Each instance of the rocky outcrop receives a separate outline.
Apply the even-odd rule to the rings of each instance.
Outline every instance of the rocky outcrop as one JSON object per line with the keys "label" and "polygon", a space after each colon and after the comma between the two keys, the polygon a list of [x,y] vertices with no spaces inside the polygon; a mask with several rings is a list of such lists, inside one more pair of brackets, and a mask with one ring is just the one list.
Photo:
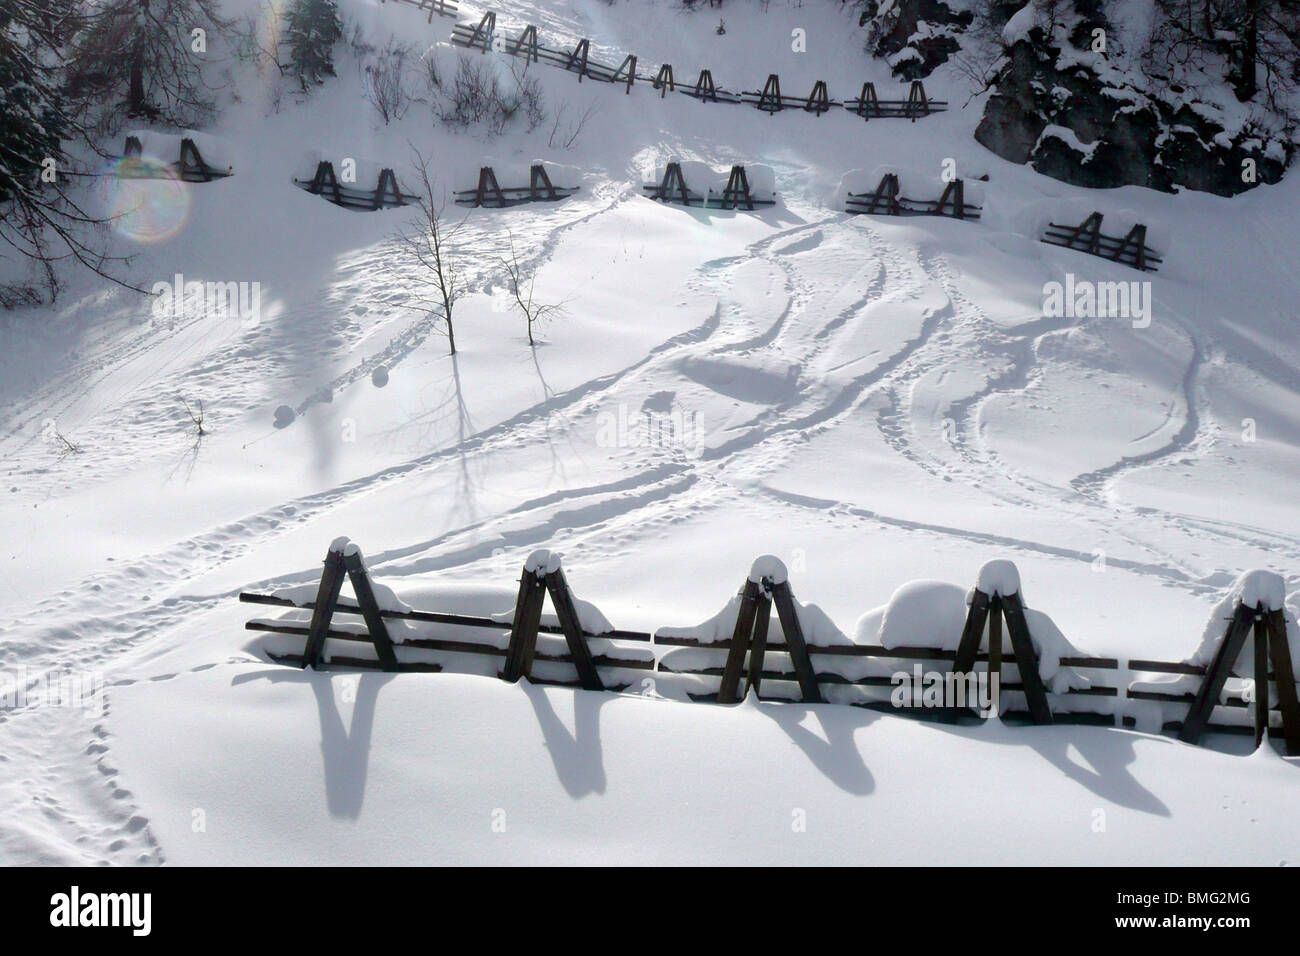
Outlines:
{"label": "rocky outcrop", "polygon": [[1032,4],[1013,17],[1004,34],[1006,53],[975,136],[980,143],[1009,161],[1032,164],[1037,171],[1070,183],[1092,187],[1114,187],[1132,184],[1168,191],[1181,187],[1229,196],[1282,177],[1292,148],[1280,125],[1262,111],[1239,107],[1226,96],[1213,99],[1171,83],[1148,82],[1139,71],[1121,69],[1095,48],[1095,29],[1114,35],[1093,1],[1077,0],[1071,10],[1047,24],[1035,18]]}
{"label": "rocky outcrop", "polygon": [[890,63],[893,74],[907,80],[924,78],[961,48],[958,37],[972,22],[973,14],[967,10],[954,10],[940,0],[866,0],[858,23],[867,30],[867,50],[874,55],[885,59]]}

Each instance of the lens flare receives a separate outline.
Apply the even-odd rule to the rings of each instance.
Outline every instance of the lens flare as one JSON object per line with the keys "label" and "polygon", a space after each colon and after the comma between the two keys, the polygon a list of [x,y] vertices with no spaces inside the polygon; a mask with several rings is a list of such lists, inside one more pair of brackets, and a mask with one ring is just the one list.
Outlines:
{"label": "lens flare", "polygon": [[124,237],[143,244],[155,244],[172,238],[182,230],[188,218],[190,203],[189,186],[180,180],[169,165],[151,157],[131,156],[114,161],[100,179],[102,197],[108,214],[116,231]]}

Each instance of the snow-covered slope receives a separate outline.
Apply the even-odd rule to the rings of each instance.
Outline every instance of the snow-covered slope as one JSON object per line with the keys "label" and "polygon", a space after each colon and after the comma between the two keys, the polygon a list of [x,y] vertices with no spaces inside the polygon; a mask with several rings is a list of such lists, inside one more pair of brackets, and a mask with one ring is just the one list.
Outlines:
{"label": "snow-covered slope", "polygon": [[[341,52],[338,75],[304,104],[269,102],[251,74],[212,135],[228,147],[235,176],[175,191],[169,239],[121,241],[136,254],[131,279],[260,282],[260,321],[197,316],[155,320],[148,300],[81,279],[57,307],[0,318],[1,612],[3,667],[104,672],[108,712],[31,705],[0,713],[0,860],[194,862],[696,859],[870,862],[893,856],[886,832],[916,822],[915,848],[972,862],[1008,858],[988,814],[965,809],[952,774],[997,777],[980,801],[1032,821],[1050,860],[1181,862],[1188,836],[1217,814],[1223,841],[1195,861],[1274,862],[1300,854],[1283,810],[1293,767],[1111,729],[936,728],[847,708],[765,704],[728,708],[511,686],[464,675],[320,676],[273,668],[249,648],[238,591],[315,581],[329,541],[347,533],[364,548],[376,576],[402,593],[402,580],[509,589],[530,550],[563,550],[571,584],[622,629],[693,624],[717,612],[763,552],[786,560],[799,599],[817,603],[842,632],[914,578],[970,583],[988,558],[1013,557],[1034,601],[1075,645],[1097,654],[1182,659],[1198,645],[1208,612],[1241,570],[1268,566],[1300,584],[1300,360],[1294,242],[1300,187],[1294,177],[1234,199],[1129,189],[1095,195],[998,160],[971,139],[981,103],[940,69],[926,87],[951,110],[914,122],[759,111],[620,89],[534,66],[561,130],[595,107],[574,149],[547,146],[551,124],[494,138],[446,129],[422,105],[385,127],[363,100],[359,65]],[[511,34],[530,21],[557,37],[591,36],[594,56],[672,62],[680,82],[706,66],[727,89],[758,89],[771,71],[795,94],[824,78],[834,97],[854,96],[865,79],[894,91],[887,67],[862,55],[853,15],[836,3],[729,4],[721,37],[713,17],[670,1],[494,4]],[[458,307],[456,359],[410,293],[392,235],[408,212],[349,213],[289,185],[307,153],[354,158],[404,171],[414,144],[449,172],[542,159],[581,170],[581,193],[564,203],[471,212],[456,239],[473,291]],[[847,171],[892,166],[935,188],[945,159],[970,179],[988,174],[980,222],[845,216],[836,188]],[[669,160],[773,167],[779,204],[753,213],[658,206],[640,188]],[[1033,223],[1095,209],[1159,225],[1170,243],[1153,276],[1036,241]],[[1070,274],[1084,281],[1151,280],[1152,322],[1044,317],[1044,286]],[[502,287],[507,233],[536,274],[539,297],[566,305],[532,350]],[[403,3],[342,2],[370,39],[440,44],[452,25]],[[207,435],[197,442],[180,397],[203,403]],[[678,422],[680,440],[647,440],[644,421]],[[808,834],[791,833],[793,809],[808,810]],[[755,815],[738,824],[723,811],[743,802]],[[793,29],[807,30],[807,53],[791,52]],[[505,837],[491,828],[497,807],[510,818]],[[1092,832],[1094,809],[1110,813],[1106,832]],[[61,453],[54,430],[81,450]]]}

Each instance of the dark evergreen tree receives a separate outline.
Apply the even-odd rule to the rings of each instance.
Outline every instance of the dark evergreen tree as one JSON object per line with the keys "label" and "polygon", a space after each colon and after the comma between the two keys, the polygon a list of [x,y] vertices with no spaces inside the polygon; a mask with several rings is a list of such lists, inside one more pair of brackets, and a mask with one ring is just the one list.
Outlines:
{"label": "dark evergreen tree", "polygon": [[287,15],[283,40],[289,47],[288,71],[297,78],[303,91],[335,75],[332,56],[333,46],[343,35],[336,0],[293,0]]}
{"label": "dark evergreen tree", "polygon": [[[77,114],[68,112],[60,90],[61,54],[78,21],[75,0],[0,0],[0,267],[0,308],[37,304],[42,298],[55,296],[60,285],[56,264],[65,259],[77,260],[107,278],[105,257],[93,244],[101,220],[82,209],[75,198],[80,177],[73,176],[75,164],[67,150],[67,142],[88,140]],[[33,282],[32,268],[39,277]]]}
{"label": "dark evergreen tree", "polygon": [[103,102],[129,116],[178,125],[201,125],[211,118],[213,111],[212,87],[206,74],[216,55],[206,49],[233,26],[218,16],[216,0],[107,0],[88,8],[81,28],[67,55],[67,92],[88,109]]}

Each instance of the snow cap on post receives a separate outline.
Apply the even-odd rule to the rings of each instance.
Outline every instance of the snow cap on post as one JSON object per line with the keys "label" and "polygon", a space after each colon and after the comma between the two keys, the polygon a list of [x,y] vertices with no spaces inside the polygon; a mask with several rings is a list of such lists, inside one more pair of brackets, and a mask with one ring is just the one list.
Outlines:
{"label": "snow cap on post", "polygon": [[329,550],[332,553],[343,554],[351,544],[350,539],[346,536],[339,536],[330,543]]}
{"label": "snow cap on post", "polygon": [[1235,603],[1241,603],[1253,609],[1262,604],[1265,610],[1274,611],[1284,608],[1286,595],[1286,583],[1280,574],[1266,570],[1258,569],[1247,572],[1240,577],[1234,585],[1232,595]]}
{"label": "snow cap on post", "polygon": [[788,577],[787,569],[780,559],[771,555],[764,555],[757,558],[753,563],[749,572],[748,580],[755,583],[762,583],[765,578],[775,585],[786,583]]}
{"label": "snow cap on post", "polygon": [[560,570],[562,565],[562,554],[558,552],[553,552],[546,549],[538,549],[529,555],[525,563],[525,571],[532,573],[539,577]]}
{"label": "snow cap on post", "polygon": [[985,563],[979,571],[976,589],[990,597],[997,595],[1008,596],[1019,593],[1021,586],[1019,572],[1014,562],[1004,559],[996,559]]}

